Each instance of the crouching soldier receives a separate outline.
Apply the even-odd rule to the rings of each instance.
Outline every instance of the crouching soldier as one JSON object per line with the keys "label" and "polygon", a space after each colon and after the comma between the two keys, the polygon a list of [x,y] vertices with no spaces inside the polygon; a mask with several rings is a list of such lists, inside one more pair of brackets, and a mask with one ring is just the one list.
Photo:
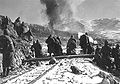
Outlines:
{"label": "crouching soldier", "polygon": [[68,39],[67,48],[67,53],[68,55],[72,55],[76,54],[75,47],[76,49],[76,38],[75,40],[74,36],[71,36],[69,40]]}
{"label": "crouching soldier", "polygon": [[9,72],[9,66],[10,68],[12,64],[13,66],[13,52],[15,51],[14,46],[12,40],[9,36],[5,35],[1,35],[3,36],[0,36],[0,50],[3,55],[2,65],[3,67],[3,75],[2,73],[3,77],[8,76]]}

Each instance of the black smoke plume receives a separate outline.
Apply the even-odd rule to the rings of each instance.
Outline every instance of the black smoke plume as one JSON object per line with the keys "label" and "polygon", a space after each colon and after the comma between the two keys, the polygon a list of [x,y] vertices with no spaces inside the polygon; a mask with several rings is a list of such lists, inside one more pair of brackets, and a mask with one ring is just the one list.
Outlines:
{"label": "black smoke plume", "polygon": [[41,2],[42,3],[46,5],[46,14],[48,15],[49,21],[49,25],[53,30],[53,26],[57,21],[59,17],[58,10],[58,4],[56,0],[40,0]]}

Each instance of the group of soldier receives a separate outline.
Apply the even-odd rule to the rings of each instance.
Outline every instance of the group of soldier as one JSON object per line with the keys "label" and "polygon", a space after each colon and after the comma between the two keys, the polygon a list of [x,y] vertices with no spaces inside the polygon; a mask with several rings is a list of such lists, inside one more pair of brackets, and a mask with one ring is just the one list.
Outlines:
{"label": "group of soldier", "polygon": [[[82,35],[79,40],[79,46],[80,46],[82,50],[81,52],[84,54],[95,54],[94,59],[93,61],[99,66],[101,66],[103,68],[110,69],[114,67],[117,69],[119,69],[120,67],[120,54],[119,45],[117,44],[115,48],[111,48],[107,40],[105,40],[104,45],[101,49],[98,44],[96,47],[96,49],[94,49],[89,40],[88,34],[86,33]],[[4,19],[2,23],[2,27],[4,28],[4,34],[0,36],[0,51],[3,55],[3,60],[2,64],[3,68],[3,76],[7,76],[9,73],[9,67],[13,67],[11,65],[13,57],[12,59],[13,56],[12,56],[15,51],[15,48],[13,40],[11,38],[6,31],[8,23],[8,18],[6,17],[4,17]],[[57,36],[49,35],[45,42],[47,44],[49,56],[59,56],[64,54],[71,55],[75,55],[76,53],[77,44],[77,40],[75,39],[73,35],[72,34],[67,42],[66,49],[67,53],[63,53],[62,44],[61,40],[59,36]],[[42,51],[42,47],[38,39],[37,41],[33,41],[33,44],[30,49],[31,49],[31,51],[35,53],[35,58],[40,58],[44,57]],[[20,18],[19,16],[15,21],[14,24],[17,27],[22,27],[24,24],[24,22],[21,23]],[[17,32],[20,37],[21,35],[22,32],[23,34],[23,29],[18,30],[16,29]],[[113,58],[114,58],[114,61],[110,59]],[[30,32],[28,33],[32,35]]]}
{"label": "group of soldier", "polygon": [[93,61],[95,61],[95,63],[99,66],[104,69],[107,69],[108,71],[113,69],[120,70],[120,53],[119,44],[117,44],[114,46],[110,46],[107,40],[104,41],[104,46],[101,47],[101,49],[99,45],[97,45],[95,52],[95,56]]}
{"label": "group of soldier", "polygon": [[[14,56],[13,56],[15,52],[15,44],[13,39],[14,38],[10,36],[9,33],[10,33],[8,29],[8,27],[10,23],[9,24],[10,20],[9,22],[10,19],[6,16],[7,17],[3,17],[2,20],[1,27],[3,30],[3,35],[0,36],[0,51],[3,55],[2,65],[3,71],[2,76],[8,76],[10,68],[10,67],[12,68],[14,64],[12,64],[13,62]],[[45,43],[46,43],[48,48],[48,52],[50,56],[54,55],[55,56],[59,56],[64,54],[62,48],[62,44],[61,40],[59,36],[55,36],[51,35],[46,39]],[[30,30],[31,29],[27,29],[23,28],[27,26],[25,24],[23,21],[22,23],[19,16],[14,22],[11,21],[14,27],[13,27],[16,31],[19,37],[21,37],[24,32],[28,31],[27,35],[28,33],[31,37],[32,35],[32,34]],[[32,56],[36,58],[40,58],[44,57],[42,51],[42,47],[38,39],[37,41],[33,41],[33,44],[30,49],[31,49],[31,51],[35,53],[35,54]],[[65,54],[70,55],[76,54],[75,48],[76,49],[77,47],[77,42],[73,35],[72,35],[69,40],[68,39],[66,50],[67,48],[67,53]],[[89,48],[86,48],[82,47],[85,55],[87,52],[88,54],[87,49]],[[86,33],[85,36],[86,40],[88,40]]]}
{"label": "group of soldier", "polygon": [[[77,41],[74,37],[74,35],[71,35],[67,42],[66,48],[66,52],[68,53],[63,53],[62,47],[62,43],[60,37],[50,35],[45,42],[47,43],[48,51],[48,52],[50,55],[51,57],[51,54],[56,55],[54,56],[66,54],[69,55],[75,55],[76,54],[77,42]],[[92,54],[94,52],[93,47],[92,48],[90,41],[89,43],[89,38],[87,34],[88,33],[86,33],[82,35],[79,40],[81,41],[79,42],[82,49],[82,52],[85,54]]]}
{"label": "group of soldier", "polygon": [[[119,70],[120,68],[120,51],[119,46],[117,43],[115,47],[110,46],[107,40],[104,41],[104,45],[102,46],[98,44],[94,46],[93,47],[92,43],[90,43],[88,34],[86,33],[82,35],[79,40],[79,46],[81,47],[82,51],[79,53],[88,54],[94,54],[94,56],[93,63],[94,61],[97,65],[106,70],[115,69]],[[53,38],[51,34],[46,41],[48,48],[48,54],[49,52],[51,57],[52,52],[54,56],[59,55],[61,55],[65,53],[62,53],[61,43],[60,38],[58,39],[56,39],[54,36]],[[67,53],[65,54],[69,55],[75,55],[76,53],[77,44],[77,40],[75,39],[73,35],[71,35],[71,36],[67,43],[66,49]],[[54,42],[57,42],[57,40],[58,40],[58,43],[58,44]],[[58,45],[55,45],[56,44]]]}

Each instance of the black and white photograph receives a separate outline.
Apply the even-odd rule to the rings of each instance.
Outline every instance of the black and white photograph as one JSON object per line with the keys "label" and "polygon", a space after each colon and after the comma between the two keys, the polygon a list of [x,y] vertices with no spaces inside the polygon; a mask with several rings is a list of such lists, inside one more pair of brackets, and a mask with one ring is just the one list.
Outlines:
{"label": "black and white photograph", "polygon": [[0,0],[0,84],[120,84],[120,0]]}

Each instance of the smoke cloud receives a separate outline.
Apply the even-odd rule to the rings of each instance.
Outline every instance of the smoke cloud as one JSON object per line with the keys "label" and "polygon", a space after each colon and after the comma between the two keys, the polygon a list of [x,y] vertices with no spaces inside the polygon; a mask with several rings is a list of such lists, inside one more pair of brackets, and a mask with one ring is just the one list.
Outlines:
{"label": "smoke cloud", "polygon": [[76,13],[78,13],[77,10],[78,6],[84,1],[86,0],[40,0],[42,4],[45,4],[46,6],[46,13],[49,19],[49,27],[50,25],[53,30],[53,26],[56,24],[57,24],[70,21],[70,19],[76,19],[77,21]]}
{"label": "smoke cloud", "polygon": [[40,0],[41,2],[42,3],[46,5],[46,13],[48,16],[49,20],[49,24],[53,30],[53,24],[55,24],[59,17],[58,14],[57,10],[58,12],[57,8],[58,10],[58,2],[57,4],[56,0]]}
{"label": "smoke cloud", "polygon": [[46,6],[46,14],[48,15],[49,21],[49,27],[50,25],[52,29],[54,25],[57,24],[61,23],[63,19],[64,21],[66,18],[70,18],[71,15],[72,17],[72,12],[69,4],[67,0],[40,0],[42,4],[45,4]]}

